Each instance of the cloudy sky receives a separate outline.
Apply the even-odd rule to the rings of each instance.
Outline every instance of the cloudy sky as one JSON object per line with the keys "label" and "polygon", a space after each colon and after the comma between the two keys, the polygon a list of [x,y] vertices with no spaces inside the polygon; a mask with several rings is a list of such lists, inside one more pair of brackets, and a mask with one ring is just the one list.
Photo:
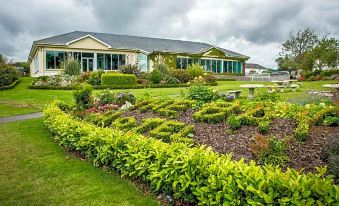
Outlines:
{"label": "cloudy sky", "polygon": [[26,60],[33,41],[55,35],[70,32],[75,30],[135,35],[200,41],[216,45],[250,56],[250,62],[258,63],[268,67],[275,67],[275,60],[280,50],[281,43],[288,37],[291,32],[308,27],[314,30],[320,35],[328,33],[339,38],[339,0],[285,0],[281,1],[263,0],[167,0],[60,0],[0,0],[0,52],[16,61]]}

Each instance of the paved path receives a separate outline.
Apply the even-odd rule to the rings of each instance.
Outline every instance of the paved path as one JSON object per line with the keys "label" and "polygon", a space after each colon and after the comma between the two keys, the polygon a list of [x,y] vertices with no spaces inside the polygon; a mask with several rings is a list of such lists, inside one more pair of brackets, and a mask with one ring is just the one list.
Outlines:
{"label": "paved path", "polygon": [[13,116],[0,118],[0,123],[14,122],[15,121],[31,119],[38,118],[42,117],[42,112],[35,112],[37,113],[33,113],[20,115]]}

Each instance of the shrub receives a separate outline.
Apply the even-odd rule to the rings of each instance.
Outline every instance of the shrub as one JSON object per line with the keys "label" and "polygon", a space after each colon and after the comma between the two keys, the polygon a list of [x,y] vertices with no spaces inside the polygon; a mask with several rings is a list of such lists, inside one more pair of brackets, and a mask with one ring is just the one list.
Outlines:
{"label": "shrub", "polygon": [[86,85],[80,90],[76,90],[73,92],[73,96],[77,107],[80,109],[85,109],[89,108],[92,104],[91,96],[92,92],[92,87],[88,85]]}
{"label": "shrub", "polygon": [[102,119],[101,126],[106,127],[111,126],[113,121],[114,121],[121,116],[121,113],[117,111],[108,111],[103,115],[104,117]]}
{"label": "shrub", "polygon": [[315,76],[311,76],[307,78],[306,81],[315,81]]}
{"label": "shrub", "polygon": [[308,135],[309,127],[310,125],[306,122],[302,122],[298,124],[294,132],[295,136],[295,138],[299,141],[305,141],[307,139]]}
{"label": "shrub", "polygon": [[172,195],[175,200],[182,200],[193,205],[237,205],[244,204],[269,205],[334,205],[338,204],[338,186],[334,185],[332,177],[325,177],[326,169],[320,169],[315,174],[309,173],[302,173],[293,169],[287,168],[285,172],[278,168],[270,166],[257,166],[254,162],[246,163],[242,161],[233,161],[231,155],[221,155],[205,147],[190,147],[181,143],[168,144],[152,138],[146,138],[140,135],[104,128],[100,128],[93,125],[78,121],[63,112],[52,102],[44,111],[44,122],[46,126],[55,136],[55,140],[61,145],[71,150],[80,152],[97,166],[104,165],[118,170],[124,176],[131,177],[147,182],[153,191]]}
{"label": "shrub", "polygon": [[154,84],[159,84],[161,81],[163,77],[160,71],[156,69],[155,69],[149,73],[147,77],[147,79],[153,83]]}
{"label": "shrub", "polygon": [[81,71],[81,67],[80,63],[76,60],[68,60],[66,65],[64,69],[64,73],[71,76],[75,76],[80,75]]}
{"label": "shrub", "polygon": [[206,83],[212,85],[216,84],[216,79],[215,75],[214,75],[211,73],[204,73],[203,77]]}
{"label": "shrub", "polygon": [[286,146],[285,142],[275,137],[266,138],[266,137],[260,135],[256,135],[253,143],[250,145],[252,153],[257,157],[259,163],[266,165],[268,164],[273,165],[280,166],[284,166],[284,165],[289,159],[285,153],[286,147]]}
{"label": "shrub", "polygon": [[231,115],[227,120],[227,124],[229,125],[230,129],[235,130],[236,130],[241,127],[241,122],[237,117],[236,115]]}
{"label": "shrub", "polygon": [[325,148],[325,154],[327,162],[329,169],[330,172],[335,175],[335,176],[338,182],[339,178],[339,135],[335,135],[331,136],[326,139]]}
{"label": "shrub", "polygon": [[100,70],[96,72],[90,72],[87,82],[88,84],[95,85],[101,85],[101,77],[104,72],[103,70]]}
{"label": "shrub", "polygon": [[199,84],[195,84],[197,85],[193,85],[188,88],[188,98],[192,100],[196,100],[201,103],[203,103],[210,102],[219,98],[219,96],[216,91],[213,91],[210,87]]}
{"label": "shrub", "polygon": [[163,79],[166,83],[167,84],[180,84],[180,80],[177,79],[177,78],[167,75],[165,75]]}
{"label": "shrub", "polygon": [[258,125],[258,129],[260,133],[265,134],[267,134],[269,132],[270,126],[271,121],[267,120],[265,121],[260,121]]}
{"label": "shrub", "polygon": [[136,98],[133,93],[129,92],[128,93],[126,92],[122,92],[118,93],[115,97],[115,103],[119,105],[121,105],[125,104],[126,101],[132,103],[130,104],[135,104],[136,100]]}
{"label": "shrub", "polygon": [[316,75],[314,79],[315,81],[319,81],[323,78],[319,75]]}
{"label": "shrub", "polygon": [[202,76],[204,75],[204,71],[203,67],[199,64],[192,64],[188,66],[187,70],[190,75],[190,78],[193,79],[197,77]]}
{"label": "shrub", "polygon": [[172,76],[177,79],[182,83],[186,83],[189,82],[190,78],[190,75],[187,70],[179,69],[174,69],[176,70],[172,70],[170,74]]}
{"label": "shrub", "polygon": [[339,117],[337,116],[327,116],[323,121],[323,125],[328,126],[338,126],[339,124]]}
{"label": "shrub", "polygon": [[102,74],[101,79],[101,84],[104,85],[133,85],[137,84],[137,79],[135,75],[133,74],[124,74],[118,73],[112,72],[114,73],[108,73]]}
{"label": "shrub", "polygon": [[113,121],[112,126],[113,127],[115,127],[119,129],[126,130],[128,131],[137,126],[137,123],[135,118],[133,117],[120,117]]}
{"label": "shrub", "polygon": [[164,75],[169,75],[169,70],[168,66],[164,63],[159,63],[154,66],[154,70],[158,70],[161,74],[161,75],[166,76]]}
{"label": "shrub", "polygon": [[18,75],[17,70],[13,67],[5,65],[2,67],[0,67],[0,87],[6,86],[10,85],[18,79]]}
{"label": "shrub", "polygon": [[133,74],[138,77],[141,77],[141,72],[138,66],[136,65],[128,64],[123,66],[122,66],[120,70],[121,73],[128,74]]}
{"label": "shrub", "polygon": [[135,129],[136,132],[141,133],[145,133],[150,131],[154,129],[160,125],[164,122],[166,121],[166,119],[158,118],[146,118],[148,119],[144,119],[141,125],[140,125],[136,128]]}
{"label": "shrub", "polygon": [[110,104],[116,103],[115,102],[115,95],[113,91],[108,89],[103,90],[101,93],[100,92],[97,96],[99,101],[101,105]]}

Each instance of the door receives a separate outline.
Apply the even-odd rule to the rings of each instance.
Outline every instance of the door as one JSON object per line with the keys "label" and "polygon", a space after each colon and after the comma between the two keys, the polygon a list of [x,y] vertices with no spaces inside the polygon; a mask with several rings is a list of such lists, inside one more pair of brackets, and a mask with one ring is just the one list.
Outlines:
{"label": "door", "polygon": [[93,65],[94,59],[92,58],[82,58],[82,71],[85,72],[93,71],[93,67],[94,63]]}

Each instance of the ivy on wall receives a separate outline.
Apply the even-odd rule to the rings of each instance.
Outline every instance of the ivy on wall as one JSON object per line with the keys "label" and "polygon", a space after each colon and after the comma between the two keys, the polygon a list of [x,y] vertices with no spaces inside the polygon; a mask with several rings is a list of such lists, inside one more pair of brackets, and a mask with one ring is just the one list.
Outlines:
{"label": "ivy on wall", "polygon": [[176,59],[177,55],[175,54],[159,53],[155,54],[151,54],[150,56],[151,61],[152,60],[154,65],[157,64],[163,63],[167,65],[171,70],[176,69]]}

